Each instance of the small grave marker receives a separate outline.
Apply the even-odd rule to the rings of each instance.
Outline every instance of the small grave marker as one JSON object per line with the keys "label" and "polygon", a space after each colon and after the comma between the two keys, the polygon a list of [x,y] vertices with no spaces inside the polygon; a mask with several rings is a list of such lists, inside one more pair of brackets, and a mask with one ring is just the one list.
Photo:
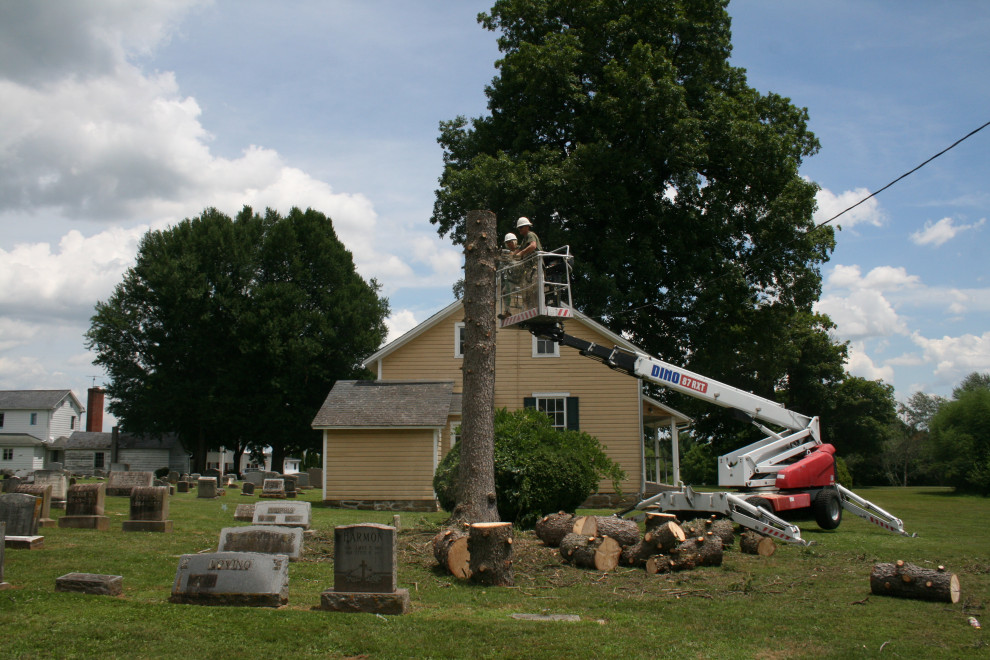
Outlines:
{"label": "small grave marker", "polygon": [[296,527],[304,529],[309,529],[311,522],[311,502],[270,502],[260,501],[255,506],[252,523],[256,525],[270,525]]}
{"label": "small grave marker", "polygon": [[286,555],[291,560],[300,558],[303,550],[303,529],[296,527],[283,527],[268,525],[253,525],[244,527],[222,528],[218,550],[220,552],[252,552],[276,555]]}
{"label": "small grave marker", "polygon": [[243,522],[251,522],[253,521],[255,506],[254,504],[240,504],[235,507],[234,519]]}
{"label": "small grave marker", "polygon": [[212,477],[200,477],[197,482],[198,487],[197,496],[198,498],[211,499],[219,497],[219,492],[216,479]]}
{"label": "small grave marker", "polygon": [[59,592],[70,592],[100,595],[118,596],[122,594],[122,576],[85,573],[70,573],[57,578],[55,590]]}
{"label": "small grave marker", "polygon": [[286,491],[283,479],[265,479],[260,497],[262,498],[281,499],[286,499]]}

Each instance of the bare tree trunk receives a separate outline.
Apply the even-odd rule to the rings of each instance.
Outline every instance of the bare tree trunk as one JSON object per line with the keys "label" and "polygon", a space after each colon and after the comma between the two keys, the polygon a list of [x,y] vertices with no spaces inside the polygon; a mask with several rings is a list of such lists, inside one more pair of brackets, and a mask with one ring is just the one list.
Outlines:
{"label": "bare tree trunk", "polygon": [[496,300],[495,273],[497,243],[495,214],[489,211],[468,211],[466,222],[464,299],[465,331],[463,370],[463,409],[460,460],[456,496],[457,504],[451,517],[455,520],[471,523],[499,521],[496,499],[494,472],[494,413]]}

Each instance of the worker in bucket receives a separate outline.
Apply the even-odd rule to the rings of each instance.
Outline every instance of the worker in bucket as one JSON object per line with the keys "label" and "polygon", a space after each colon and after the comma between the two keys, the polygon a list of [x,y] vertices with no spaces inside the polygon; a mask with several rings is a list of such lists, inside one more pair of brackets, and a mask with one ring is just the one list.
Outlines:
{"label": "worker in bucket", "polygon": [[[516,227],[521,236],[518,249],[515,254],[517,259],[523,260],[543,249],[539,238],[532,228],[532,222],[526,217],[521,217],[517,220]],[[531,259],[532,263],[522,267],[519,273],[520,278],[519,285],[522,292],[524,307],[528,309],[536,307],[538,302],[536,289],[538,280],[536,271],[539,259]]]}
{"label": "worker in bucket", "polygon": [[518,246],[516,235],[510,232],[506,234],[503,243],[503,248],[498,258],[497,268],[502,272],[500,293],[502,302],[501,318],[512,315],[513,295],[517,293],[517,279],[516,274],[511,266],[516,263],[515,259]]}

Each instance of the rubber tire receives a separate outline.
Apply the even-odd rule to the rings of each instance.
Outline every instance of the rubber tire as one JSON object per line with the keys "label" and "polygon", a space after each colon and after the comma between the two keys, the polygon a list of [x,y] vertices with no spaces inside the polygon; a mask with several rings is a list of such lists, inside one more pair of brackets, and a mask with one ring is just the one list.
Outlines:
{"label": "rubber tire", "polygon": [[745,499],[746,502],[754,506],[762,507],[769,512],[776,515],[773,507],[769,500],[765,498],[757,496],[750,496]]}
{"label": "rubber tire", "polygon": [[816,521],[819,527],[826,530],[836,529],[840,525],[842,516],[842,509],[839,496],[833,489],[823,489],[816,494],[812,503],[812,510]]}

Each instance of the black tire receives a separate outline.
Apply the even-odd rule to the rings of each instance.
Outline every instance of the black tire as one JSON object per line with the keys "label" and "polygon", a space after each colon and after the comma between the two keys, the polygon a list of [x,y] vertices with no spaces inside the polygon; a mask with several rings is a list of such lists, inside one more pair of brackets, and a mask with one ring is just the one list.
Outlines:
{"label": "black tire", "polygon": [[812,503],[812,509],[816,522],[820,528],[828,530],[836,529],[841,522],[842,514],[842,508],[838,494],[833,489],[823,489],[816,494]]}
{"label": "black tire", "polygon": [[754,506],[761,507],[770,513],[774,513],[774,509],[770,501],[765,498],[757,496],[751,496],[746,498],[746,502]]}

